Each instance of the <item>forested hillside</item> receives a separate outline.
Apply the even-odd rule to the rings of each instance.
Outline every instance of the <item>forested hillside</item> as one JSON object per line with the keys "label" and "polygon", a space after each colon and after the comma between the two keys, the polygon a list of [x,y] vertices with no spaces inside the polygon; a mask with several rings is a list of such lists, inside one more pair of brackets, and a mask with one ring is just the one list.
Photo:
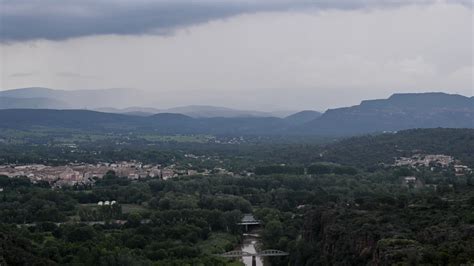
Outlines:
{"label": "forested hillside", "polygon": [[393,164],[395,157],[406,156],[410,156],[417,153],[432,154],[444,154],[452,156],[460,160],[467,165],[474,166],[474,129],[448,129],[439,128],[435,129],[418,129],[401,131],[396,133],[391,133],[375,135],[369,135],[342,140],[332,145],[328,145],[323,153],[325,160],[360,166],[373,166],[380,163]]}
{"label": "forested hillside", "polygon": [[302,130],[316,134],[335,135],[354,135],[372,132],[395,131],[417,128],[434,128],[438,127],[451,128],[474,128],[474,98],[470,97],[441,93],[409,93],[407,94],[395,94],[387,99],[373,100],[362,101],[360,105],[353,106],[328,110],[319,118],[310,122],[304,126]]}

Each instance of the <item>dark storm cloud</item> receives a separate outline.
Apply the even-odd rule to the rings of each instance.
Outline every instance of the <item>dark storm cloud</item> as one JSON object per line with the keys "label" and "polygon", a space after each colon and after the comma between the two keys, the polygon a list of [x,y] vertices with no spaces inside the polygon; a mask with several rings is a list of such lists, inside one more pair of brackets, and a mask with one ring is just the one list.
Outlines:
{"label": "dark storm cloud", "polygon": [[4,42],[43,39],[59,40],[83,36],[107,34],[129,35],[150,34],[166,34],[178,27],[201,23],[216,19],[226,18],[238,14],[265,11],[279,11],[293,9],[316,8],[324,9],[328,8],[347,9],[395,6],[401,3],[423,3],[430,2],[425,0],[417,1],[369,0],[315,0],[311,1],[291,0],[265,0],[247,1],[232,0],[224,1],[212,0],[208,1],[178,0],[161,0],[157,1],[145,0],[68,0],[0,0],[0,41]]}
{"label": "dark storm cloud", "polygon": [[[175,27],[208,21],[211,19],[230,16],[248,10],[245,6],[216,4],[212,5],[207,4],[174,2],[170,3],[143,3],[135,4],[131,3],[115,4],[103,1],[94,2],[80,1],[33,1],[29,2],[20,0],[20,4],[16,1],[3,1],[0,13],[0,38],[4,41],[13,41],[35,39],[51,39],[55,40],[81,36],[104,34],[142,34],[157,30],[161,32],[165,32]],[[77,3],[71,6],[70,2]]]}

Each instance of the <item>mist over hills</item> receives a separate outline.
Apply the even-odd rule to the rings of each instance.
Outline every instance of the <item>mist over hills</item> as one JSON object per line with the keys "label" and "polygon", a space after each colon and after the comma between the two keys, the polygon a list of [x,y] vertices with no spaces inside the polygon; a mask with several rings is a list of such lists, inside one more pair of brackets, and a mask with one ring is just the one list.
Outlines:
{"label": "mist over hills", "polygon": [[253,111],[249,110],[238,110],[230,108],[222,107],[211,106],[201,105],[192,105],[188,106],[184,106],[171,108],[164,110],[164,112],[173,113],[178,113],[197,118],[210,117],[273,117],[274,115],[270,113],[266,112]]}
{"label": "mist over hills", "polygon": [[213,106],[201,105],[192,105],[188,106],[182,106],[165,109],[161,109],[146,107],[131,107],[119,109],[120,108],[96,108],[95,110],[97,111],[113,113],[126,114],[144,116],[149,116],[154,114],[165,113],[174,113],[181,114],[192,117],[197,118],[225,117],[229,118],[234,117],[274,117],[275,115],[271,113],[267,112],[254,111],[250,110],[239,110],[230,108]]}
{"label": "mist over hills", "polygon": [[[284,118],[271,117],[264,113],[255,113],[227,108],[219,108],[207,106],[197,106],[183,107],[161,110],[151,108],[101,109],[106,112],[83,110],[10,109],[0,110],[0,128],[29,129],[39,127],[65,128],[102,131],[146,131],[162,134],[212,134],[235,135],[330,135],[345,136],[362,134],[374,132],[393,131],[415,128],[434,128],[438,127],[453,128],[474,128],[474,98],[442,93],[419,93],[415,94],[395,94],[387,99],[372,100],[362,101],[360,105],[350,107],[331,109],[322,114],[315,111],[302,111]],[[23,91],[22,97],[17,98],[28,102],[32,98],[27,98]],[[222,116],[218,117],[211,117],[217,111]],[[12,93],[7,93],[0,96],[5,97],[10,97]],[[51,102],[61,107],[62,102]]]}
{"label": "mist over hills", "polygon": [[273,113],[249,110],[239,110],[230,108],[205,105],[192,105],[167,108],[143,107],[144,99],[151,98],[143,92],[127,89],[80,90],[56,90],[47,88],[35,87],[0,91],[0,109],[10,109],[14,108],[33,109],[89,109],[102,112],[125,114],[143,116],[148,116],[159,113],[178,113],[197,118],[220,117],[268,117],[279,116]]}
{"label": "mist over hills", "polygon": [[270,117],[266,118],[257,117],[245,118],[194,118],[180,114],[166,113],[162,113],[144,117],[121,114],[105,113],[86,110],[59,110],[37,109],[5,109],[0,111],[0,128],[6,128],[26,130],[42,127],[64,129],[87,130],[110,132],[146,131],[161,134],[227,134],[231,135],[238,134],[268,134],[272,131],[276,131],[281,128],[283,119]]}
{"label": "mist over hills", "polygon": [[4,97],[0,97],[0,109],[24,108],[41,109],[66,109],[70,106],[68,104],[62,101],[54,99],[48,98],[37,97],[33,98],[24,98]]}
{"label": "mist over hills", "polygon": [[[36,108],[34,101],[36,99],[47,99],[52,102],[59,101],[63,103],[62,109],[92,109],[110,105],[119,108],[127,107],[132,105],[139,105],[143,100],[142,92],[129,89],[119,89],[121,88],[111,89],[85,90],[60,90],[38,87],[31,87],[29,88],[23,88],[1,91],[0,92],[0,98],[6,97],[20,99],[29,99],[32,103],[30,108]],[[54,105],[41,107],[48,109],[57,109]],[[0,105],[0,108],[6,109],[3,105]],[[18,109],[23,107],[14,107]]]}
{"label": "mist over hills", "polygon": [[290,115],[286,117],[285,116],[285,120],[291,123],[296,124],[303,124],[309,122],[318,118],[322,115],[322,113],[317,111],[309,110],[305,110]]}

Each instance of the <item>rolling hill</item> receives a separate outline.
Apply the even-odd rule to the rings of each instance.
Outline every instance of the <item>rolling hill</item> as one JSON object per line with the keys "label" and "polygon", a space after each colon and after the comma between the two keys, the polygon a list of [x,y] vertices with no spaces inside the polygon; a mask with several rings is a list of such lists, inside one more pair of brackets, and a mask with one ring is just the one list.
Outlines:
{"label": "rolling hill", "polygon": [[0,99],[0,109],[8,109],[23,108],[46,109],[65,109],[70,108],[68,104],[62,101],[54,99],[48,98],[40,98],[42,97],[34,98],[17,98],[1,96]]}
{"label": "rolling hill", "polygon": [[293,114],[286,117],[285,116],[285,120],[291,122],[289,123],[298,124],[304,124],[308,122],[312,121],[318,118],[323,114],[319,112],[311,110],[303,110],[305,111],[298,112]]}
{"label": "rolling hill", "polygon": [[145,117],[122,114],[105,113],[93,111],[81,110],[10,109],[0,110],[0,128],[21,129],[25,130],[43,127],[62,129],[67,129],[103,131],[115,131],[119,132],[130,131],[142,131],[153,132],[163,134],[232,134],[268,134],[274,131],[280,130],[284,120],[279,118],[262,118],[258,117],[240,118],[194,118],[180,114],[166,113],[161,113]]}
{"label": "rolling hill", "polygon": [[471,98],[459,95],[454,95],[442,93],[417,93],[415,94],[395,94],[387,99],[364,101],[359,105],[344,108],[332,109],[328,110],[320,117],[311,121],[299,129],[303,132],[311,132],[314,134],[331,135],[335,134],[340,135],[354,135],[372,132],[395,131],[414,128],[434,128],[438,127],[453,128],[474,128],[474,97]]}
{"label": "rolling hill", "polygon": [[241,110],[223,107],[200,105],[190,105],[188,106],[184,106],[176,107],[165,109],[161,109],[145,107],[129,107],[120,109],[118,108],[95,108],[96,111],[113,113],[126,114],[132,114],[144,116],[156,114],[161,113],[176,113],[181,114],[195,118],[201,118],[224,117],[228,118],[239,117],[274,117],[274,115],[270,113],[248,110]]}
{"label": "rolling hill", "polygon": [[443,154],[453,156],[462,163],[474,168],[474,129],[457,129],[435,128],[433,129],[415,129],[405,130],[394,133],[358,136],[342,140],[327,146],[323,156],[324,160],[361,167],[365,166],[370,167],[377,166],[381,163],[388,164],[393,164],[396,157],[409,156],[419,153],[424,154]]}
{"label": "rolling hill", "polygon": [[394,131],[415,128],[474,128],[474,99],[458,95],[452,95],[441,93],[427,93],[423,94],[394,94],[390,98],[381,100],[364,101],[359,105],[351,107],[329,110],[320,116],[317,112],[305,111],[286,118],[266,117],[193,117],[182,114],[164,113],[142,116],[82,110],[10,109],[0,110],[0,128],[10,128],[33,129],[37,127],[68,128],[101,131],[146,131],[164,134],[215,134],[238,135],[304,135],[343,136],[358,135],[375,132]]}
{"label": "rolling hill", "polygon": [[196,118],[225,117],[272,117],[276,115],[266,112],[247,110],[241,110],[223,107],[203,105],[196,105],[182,106],[170,108],[165,108],[141,107],[146,102],[153,102],[152,97],[143,92],[127,89],[76,90],[60,90],[38,87],[30,87],[10,90],[0,91],[0,109],[17,108],[48,109],[90,109],[102,112],[147,116],[159,113],[177,113]]}

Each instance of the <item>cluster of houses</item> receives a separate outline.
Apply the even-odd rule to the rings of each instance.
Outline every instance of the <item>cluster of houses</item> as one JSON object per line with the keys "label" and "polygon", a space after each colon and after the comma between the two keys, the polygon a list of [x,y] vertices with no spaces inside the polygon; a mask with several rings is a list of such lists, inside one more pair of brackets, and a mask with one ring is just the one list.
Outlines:
{"label": "cluster of houses", "polygon": [[60,166],[48,166],[40,164],[16,165],[0,165],[0,175],[11,177],[18,177],[23,176],[29,178],[32,182],[45,181],[58,187],[69,186],[80,184],[86,185],[94,183],[94,177],[102,178],[108,171],[115,171],[116,175],[126,177],[130,179],[137,179],[147,177],[163,178],[163,174],[167,178],[175,174],[166,169],[161,169],[160,165],[146,165],[136,162],[122,162],[118,163],[80,164],[71,164]]}
{"label": "cluster of houses", "polygon": [[395,166],[409,166],[413,167],[426,166],[424,167],[439,166],[445,168],[454,163],[454,159],[452,156],[442,155],[428,155],[416,154],[411,157],[403,157],[397,158],[395,162]]}
{"label": "cluster of houses", "polygon": [[159,178],[164,180],[178,176],[189,175],[207,175],[214,173],[232,175],[234,174],[221,168],[217,168],[211,171],[207,169],[201,172],[191,169],[184,169],[180,168],[175,165],[164,167],[160,165],[143,164],[135,161],[130,162],[87,164],[83,163],[71,164],[60,166],[48,166],[40,164],[16,165],[0,165],[0,176],[17,177],[27,177],[33,182],[45,181],[57,187],[94,184],[96,178],[101,178],[109,171],[114,171],[117,176],[124,177],[133,180],[144,178]]}
{"label": "cluster of houses", "polygon": [[[416,154],[411,157],[405,157],[397,158],[393,166],[406,166],[411,167],[416,169],[420,167],[425,167],[433,171],[436,169],[442,169],[450,171],[454,170],[455,176],[462,176],[472,173],[472,169],[465,165],[460,164],[460,162],[456,160],[451,156],[443,155],[442,154],[434,155],[429,154],[429,155]],[[405,176],[402,180],[402,185],[408,187],[420,188],[421,187],[432,187],[436,190],[438,185],[434,184],[424,184],[421,180],[414,176]],[[453,186],[450,183],[449,186]]]}
{"label": "cluster of houses", "polygon": [[465,165],[462,165],[451,156],[439,154],[435,155],[430,154],[426,155],[416,154],[411,157],[401,157],[396,159],[394,166],[407,166],[415,168],[422,167],[426,167],[432,170],[436,168],[445,168],[453,167],[456,176],[460,176],[472,173],[472,169]]}

